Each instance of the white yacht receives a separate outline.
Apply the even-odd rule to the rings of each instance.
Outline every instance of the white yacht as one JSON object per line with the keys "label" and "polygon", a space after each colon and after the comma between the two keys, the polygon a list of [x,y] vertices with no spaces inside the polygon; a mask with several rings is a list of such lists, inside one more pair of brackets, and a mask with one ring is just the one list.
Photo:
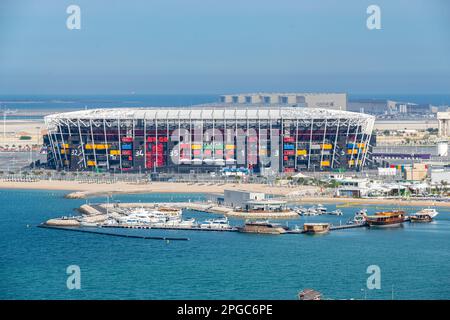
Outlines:
{"label": "white yacht", "polygon": [[189,228],[196,227],[197,225],[194,218],[189,219],[185,220],[179,219],[174,219],[163,222],[160,222],[153,225],[155,227],[162,227],[181,228]]}
{"label": "white yacht", "polygon": [[318,208],[314,206],[309,208],[305,211],[304,215],[307,216],[314,216],[322,214],[322,211],[317,209]]}
{"label": "white yacht", "polygon": [[318,204],[316,208],[316,210],[318,213],[319,214],[326,214],[327,212],[327,208],[322,205],[323,204]]}
{"label": "white yacht", "polygon": [[227,218],[225,216],[224,218],[218,219],[209,219],[200,224],[200,228],[205,229],[227,229],[231,228]]}
{"label": "white yacht", "polygon": [[357,211],[353,218],[348,221],[347,224],[351,225],[356,224],[362,224],[366,223],[367,210],[365,209],[364,209]]}
{"label": "white yacht", "polygon": [[150,225],[158,223],[164,223],[170,221],[177,221],[181,219],[181,211],[173,211],[167,212],[156,210],[148,210],[142,207],[137,209],[132,210],[130,214],[118,220],[122,223],[133,225]]}
{"label": "white yacht", "polygon": [[301,207],[297,207],[295,208],[294,209],[294,210],[298,215],[303,216],[304,214],[307,210],[306,208]]}
{"label": "white yacht", "polygon": [[343,212],[339,209],[337,209],[328,213],[331,215],[342,216],[343,214]]}
{"label": "white yacht", "polygon": [[438,215],[439,213],[436,209],[432,208],[425,208],[415,213],[414,216],[428,216],[432,219]]}

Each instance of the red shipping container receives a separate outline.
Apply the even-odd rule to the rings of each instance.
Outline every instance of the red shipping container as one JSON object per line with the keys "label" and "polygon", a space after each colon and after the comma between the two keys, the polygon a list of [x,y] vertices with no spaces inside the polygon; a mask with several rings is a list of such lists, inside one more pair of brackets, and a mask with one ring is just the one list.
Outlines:
{"label": "red shipping container", "polygon": [[287,161],[288,159],[288,157],[286,156],[284,156],[284,160]]}
{"label": "red shipping container", "polygon": [[122,152],[122,156],[123,155],[131,156],[132,155],[132,151],[130,150],[123,150]]}
{"label": "red shipping container", "polygon": [[131,137],[122,137],[122,142],[132,142],[133,140],[133,138]]}
{"label": "red shipping container", "polygon": [[284,142],[295,142],[295,138],[293,137],[284,137]]}

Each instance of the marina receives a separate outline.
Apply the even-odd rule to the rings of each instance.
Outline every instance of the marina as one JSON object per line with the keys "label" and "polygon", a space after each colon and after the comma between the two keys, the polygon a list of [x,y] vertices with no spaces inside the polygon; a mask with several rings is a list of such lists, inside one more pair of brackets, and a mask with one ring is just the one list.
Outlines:
{"label": "marina", "polygon": [[[280,235],[285,234],[326,234],[333,231],[367,227],[397,227],[406,222],[431,222],[438,213],[434,208],[423,209],[407,216],[404,210],[392,210],[369,215],[365,208],[356,210],[354,216],[345,223],[339,220],[339,224],[331,222],[318,221],[312,222],[305,221],[301,227],[297,224],[293,227],[277,222],[272,222],[268,219],[258,220],[258,215],[246,220],[242,225],[231,224],[223,208],[210,203],[187,202],[157,203],[109,203],[85,204],[78,209],[82,216],[64,216],[60,218],[51,218],[42,225],[52,227],[65,228],[70,230],[75,227],[82,229],[95,228],[160,230],[233,232]],[[283,201],[252,201],[247,202],[251,205],[264,206],[276,204],[276,211],[282,206],[282,210],[295,212],[301,217],[330,216],[338,217],[344,215],[341,209],[331,210],[320,204],[308,208],[298,207],[289,210]],[[182,216],[186,210],[208,214],[224,214],[222,217],[198,221],[193,217],[186,219]],[[257,210],[246,208],[247,218],[254,212],[260,213],[268,210],[267,208]],[[234,207],[227,210],[236,210]]]}
{"label": "marina", "polygon": [[[4,248],[5,269],[10,275],[3,297],[104,298],[107,291],[110,297],[133,297],[122,290],[111,291],[104,281],[113,282],[120,288],[133,286],[142,298],[182,298],[187,294],[206,299],[222,298],[283,299],[296,299],[300,288],[314,288],[335,299],[358,298],[365,283],[367,264],[381,264],[386,287],[395,284],[396,297],[406,299],[420,298],[425,294],[431,298],[445,297],[446,289],[441,286],[428,287],[422,282],[412,282],[411,274],[430,272],[429,262],[445,261],[448,244],[449,212],[442,208],[431,223],[404,223],[402,228],[382,229],[370,229],[363,225],[347,224],[360,210],[371,216],[380,209],[375,206],[340,207],[344,215],[299,216],[287,220],[273,219],[268,221],[290,227],[290,231],[280,235],[251,234],[242,232],[144,228],[135,226],[128,228],[90,227],[84,226],[64,228],[64,230],[30,227],[64,214],[68,220],[81,214],[72,211],[75,207],[90,211],[89,219],[96,220],[116,205],[121,211],[133,203],[135,209],[158,206],[181,207],[183,203],[195,202],[206,205],[198,194],[172,194],[119,195],[110,200],[110,208],[104,208],[108,203],[104,197],[92,199],[86,208],[86,201],[64,199],[64,191],[31,191],[0,192],[7,215],[3,215],[2,232],[9,245]],[[71,263],[79,264],[85,277],[89,277],[89,287],[77,293],[60,291],[55,295],[54,287],[59,285],[59,280],[48,276],[48,270],[61,269],[60,261],[69,255]],[[16,270],[11,262],[30,265],[29,277],[36,280],[47,279],[38,294],[29,286],[19,286],[23,275],[22,268]],[[319,236],[302,236],[303,223],[330,223],[330,232]],[[222,215],[183,208],[183,220],[195,219],[198,223],[211,219],[221,218]],[[446,269],[432,269],[431,279],[444,284],[449,274]],[[395,254],[376,248],[407,241],[407,246]],[[388,289],[368,292],[369,299],[390,298],[391,293]],[[186,238],[190,241],[149,241],[138,237]],[[228,216],[228,223],[233,227],[243,226],[245,220]],[[139,237],[103,236],[90,231],[138,236]],[[424,207],[414,207],[407,211],[408,215],[421,211]],[[337,206],[323,203],[329,213]],[[336,274],[332,281],[319,275]],[[262,277],[267,279],[264,285],[253,280]],[[30,200],[24,202],[19,200],[25,196]],[[227,281],[223,276],[223,269],[227,272]],[[416,263],[412,266],[409,262],[412,258]],[[214,278],[214,283],[203,281]],[[112,275],[105,270],[115,270]],[[309,202],[306,207],[317,205]],[[385,207],[385,211],[396,209]],[[399,277],[398,269],[403,271]]]}

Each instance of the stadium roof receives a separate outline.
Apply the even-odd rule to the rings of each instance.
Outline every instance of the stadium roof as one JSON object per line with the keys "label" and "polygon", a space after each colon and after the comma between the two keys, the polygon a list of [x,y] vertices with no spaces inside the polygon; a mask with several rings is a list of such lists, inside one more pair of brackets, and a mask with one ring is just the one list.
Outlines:
{"label": "stadium roof", "polygon": [[201,119],[205,120],[210,119],[234,119],[238,118],[253,119],[277,119],[281,118],[286,119],[348,119],[367,120],[374,121],[374,116],[361,113],[329,109],[315,108],[283,107],[268,107],[264,106],[258,107],[231,107],[227,105],[210,107],[206,106],[198,107],[191,107],[135,108],[124,108],[92,109],[47,115],[44,119],[48,122],[60,119],[156,119]]}

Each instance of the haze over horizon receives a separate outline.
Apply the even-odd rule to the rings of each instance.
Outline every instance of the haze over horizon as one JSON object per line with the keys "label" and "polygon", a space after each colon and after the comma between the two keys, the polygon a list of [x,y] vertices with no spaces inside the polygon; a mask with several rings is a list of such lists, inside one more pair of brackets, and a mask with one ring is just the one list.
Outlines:
{"label": "haze over horizon", "polygon": [[[197,0],[137,1],[130,3],[103,0],[94,2],[86,0],[66,1],[34,0],[14,1],[7,0],[0,3],[0,94],[174,94],[212,94],[254,91],[294,91],[347,92],[355,94],[415,94],[450,93],[450,3],[444,0],[428,1],[421,0],[403,1],[323,1],[319,4],[309,1],[207,1]],[[66,9],[71,3],[81,7],[81,30],[68,30],[66,26]],[[381,30],[368,30],[366,26],[367,8],[371,3],[381,7]]]}

